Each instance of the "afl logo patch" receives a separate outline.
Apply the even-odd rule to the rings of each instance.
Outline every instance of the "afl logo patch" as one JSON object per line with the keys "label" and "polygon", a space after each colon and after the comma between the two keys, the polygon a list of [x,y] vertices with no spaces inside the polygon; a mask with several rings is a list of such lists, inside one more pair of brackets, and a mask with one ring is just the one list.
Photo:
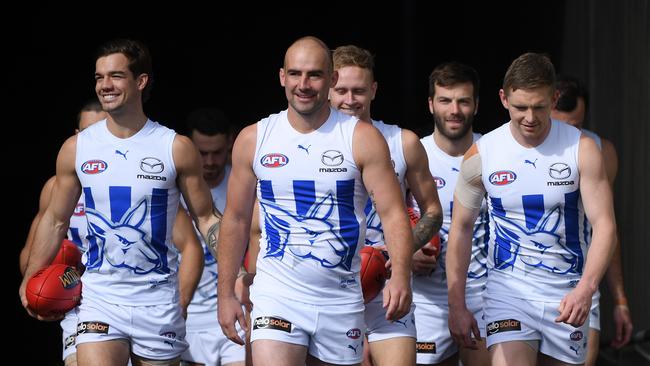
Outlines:
{"label": "afl logo patch", "polygon": [[570,334],[570,340],[575,341],[579,341],[583,339],[583,335],[582,331],[578,330],[573,332]]}
{"label": "afl logo patch", "polygon": [[75,207],[73,214],[73,216],[84,216],[85,214],[85,208],[83,203],[78,203]]}
{"label": "afl logo patch", "polygon": [[107,168],[107,164],[105,161],[101,160],[91,160],[84,162],[81,166],[81,171],[86,174],[92,175],[97,174],[104,172]]}
{"label": "afl logo patch", "polygon": [[433,176],[433,178],[436,184],[437,189],[439,189],[443,188],[446,184],[445,180],[443,178],[435,176]]}
{"label": "afl logo patch", "polygon": [[361,337],[361,330],[358,328],[352,328],[354,329],[350,329],[346,332],[346,336],[349,338],[353,339],[357,339]]}
{"label": "afl logo patch", "polygon": [[489,177],[489,182],[493,185],[500,186],[507,185],[514,182],[518,176],[514,172],[507,170],[502,170],[498,171],[492,173]]}
{"label": "afl logo patch", "polygon": [[265,155],[261,158],[260,162],[264,167],[269,168],[278,168],[287,165],[289,161],[288,157],[283,154],[277,153],[270,153]]}

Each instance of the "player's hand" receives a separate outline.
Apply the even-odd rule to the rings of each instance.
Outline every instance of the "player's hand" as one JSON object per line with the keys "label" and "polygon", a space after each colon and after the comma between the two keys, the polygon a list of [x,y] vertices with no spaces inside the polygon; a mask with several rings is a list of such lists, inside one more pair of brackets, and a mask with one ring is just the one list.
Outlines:
{"label": "player's hand", "polygon": [[437,266],[437,259],[435,255],[428,255],[423,253],[422,249],[420,249],[414,253],[412,259],[412,270],[414,274],[427,276],[431,274],[435,270]]}
{"label": "player's hand", "polygon": [[249,314],[252,310],[253,305],[250,299],[250,293],[249,289],[252,284],[254,279],[255,273],[247,273],[240,276],[236,279],[235,286],[235,295],[242,305],[244,305]]}
{"label": "player's hand", "polygon": [[593,294],[588,291],[584,290],[579,285],[566,295],[562,300],[558,308],[560,315],[555,320],[555,322],[562,322],[577,327],[582,326],[587,319],[590,313],[592,296]]}
{"label": "player's hand", "polygon": [[626,345],[630,341],[633,331],[633,325],[629,309],[627,305],[615,305],[613,313],[614,313],[614,319],[616,327],[616,334],[614,339],[612,340],[611,345],[614,349],[619,349]]}
{"label": "player's hand", "polygon": [[449,307],[448,324],[449,330],[454,340],[459,346],[471,349],[478,349],[477,340],[481,340],[480,333],[477,322],[472,313],[464,306],[460,308]]}
{"label": "player's hand", "polygon": [[28,302],[26,296],[26,288],[28,280],[31,276],[31,274],[29,277],[25,276],[19,288],[19,297],[20,295],[22,305],[30,316],[42,321],[56,321],[60,320],[64,318],[65,314],[54,315],[48,316],[42,316],[37,314],[29,307]]}
{"label": "player's hand", "polygon": [[235,324],[238,321],[241,327],[246,332],[250,331],[246,321],[242,305],[235,296],[219,296],[218,303],[218,321],[225,336],[230,340],[240,345],[244,345],[245,343],[238,334]]}
{"label": "player's hand", "polygon": [[410,285],[410,277],[408,273],[405,275],[393,276],[386,284],[383,291],[383,308],[386,309],[386,319],[390,321],[398,320],[407,315],[411,308],[412,296]]}

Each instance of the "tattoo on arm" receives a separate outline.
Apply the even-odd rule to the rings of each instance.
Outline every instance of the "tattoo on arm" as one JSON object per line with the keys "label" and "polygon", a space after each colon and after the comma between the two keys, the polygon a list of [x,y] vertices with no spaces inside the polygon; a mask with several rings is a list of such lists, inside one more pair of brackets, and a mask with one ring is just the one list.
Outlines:
{"label": "tattoo on arm", "polygon": [[373,192],[372,190],[368,192],[370,200],[371,200],[373,206],[376,207],[376,202],[375,198],[374,191]]}
{"label": "tattoo on arm", "polygon": [[220,225],[220,220],[219,222],[212,225],[208,230],[207,236],[205,239],[208,248],[215,259],[216,261],[217,259],[217,251],[218,237]]}
{"label": "tattoo on arm", "polygon": [[420,219],[416,225],[413,229],[414,243],[414,251],[416,251],[423,247],[426,243],[430,241],[433,236],[438,232],[442,224],[442,220],[440,216],[429,213],[425,213]]}

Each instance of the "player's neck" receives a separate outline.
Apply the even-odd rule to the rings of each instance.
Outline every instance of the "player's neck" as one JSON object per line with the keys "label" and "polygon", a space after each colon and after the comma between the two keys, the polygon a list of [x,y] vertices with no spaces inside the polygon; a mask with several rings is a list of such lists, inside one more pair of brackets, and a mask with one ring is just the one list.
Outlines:
{"label": "player's neck", "polygon": [[445,136],[436,129],[434,132],[433,137],[435,143],[442,151],[451,156],[455,157],[464,155],[467,150],[469,149],[473,142],[473,132],[470,128],[467,133],[461,137],[457,139],[451,139]]}
{"label": "player's neck", "polygon": [[107,128],[113,135],[119,138],[128,138],[134,135],[143,128],[148,119],[142,110],[137,113],[109,113],[107,120]]}
{"label": "player's neck", "polygon": [[291,107],[289,107],[287,117],[290,124],[297,132],[305,134],[318,130],[328,119],[330,114],[330,109],[328,105],[325,105],[317,111],[311,114],[300,114]]}

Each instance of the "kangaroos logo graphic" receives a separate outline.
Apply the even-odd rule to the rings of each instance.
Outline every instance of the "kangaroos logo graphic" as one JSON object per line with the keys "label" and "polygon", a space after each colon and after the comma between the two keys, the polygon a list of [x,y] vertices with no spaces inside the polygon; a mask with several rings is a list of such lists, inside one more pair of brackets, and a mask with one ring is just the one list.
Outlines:
{"label": "kangaroos logo graphic", "polygon": [[517,259],[526,265],[535,268],[540,268],[557,274],[580,273],[581,262],[579,253],[574,252],[560,240],[560,236],[556,232],[562,219],[560,207],[559,206],[546,213],[531,230],[508,218],[496,214],[491,216],[494,221],[496,231],[495,268],[500,270],[514,266]]}
{"label": "kangaroos logo graphic", "polygon": [[151,239],[141,228],[149,211],[146,197],[124,213],[120,221],[116,223],[107,218],[101,213],[93,209],[87,208],[86,213],[88,220],[89,233],[94,236],[104,258],[115,268],[126,268],[140,275],[152,272],[161,273],[169,272],[161,270],[163,266],[161,255],[151,247]]}
{"label": "kangaroos logo graphic", "polygon": [[325,268],[334,268],[340,266],[349,272],[356,249],[356,242],[349,243],[335,230],[332,223],[335,204],[334,195],[330,192],[318,201],[313,203],[304,215],[290,212],[270,201],[260,200],[260,204],[264,217],[264,223],[267,235],[272,232],[273,240],[266,249],[265,257],[278,257],[283,258],[287,251],[296,258],[317,261]]}

